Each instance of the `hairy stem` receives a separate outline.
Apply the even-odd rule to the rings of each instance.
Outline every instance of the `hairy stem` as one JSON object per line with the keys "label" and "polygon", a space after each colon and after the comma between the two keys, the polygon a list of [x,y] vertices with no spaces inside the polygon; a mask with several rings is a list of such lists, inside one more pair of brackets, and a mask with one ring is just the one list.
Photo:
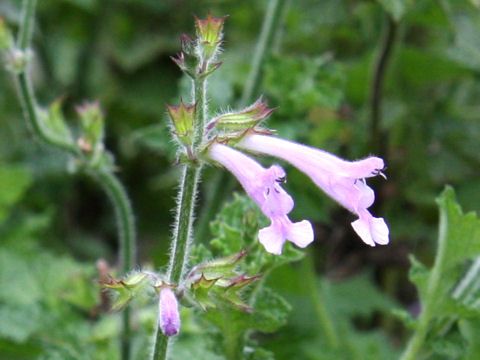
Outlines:
{"label": "hairy stem", "polygon": [[446,210],[442,206],[440,209],[439,241],[435,260],[431,274],[428,281],[425,304],[423,304],[422,309],[415,332],[410,340],[406,349],[399,360],[413,360],[417,359],[426,337],[434,305],[438,298],[439,285],[441,281],[442,272],[446,254],[446,245],[448,230],[448,222]]}
{"label": "hairy stem", "polygon": [[[178,205],[176,213],[176,224],[173,236],[169,266],[168,271],[168,282],[178,285],[182,279],[188,259],[194,218],[194,209],[201,169],[201,167],[194,164],[185,164],[180,186],[180,190],[178,198]],[[199,145],[202,143],[205,129],[205,123],[207,112],[207,100],[206,96],[207,84],[206,78],[199,77],[193,80],[193,91],[194,103],[197,104],[197,112],[195,125],[196,129],[194,144],[194,152],[197,153]],[[168,349],[170,338],[162,333],[157,326],[154,342],[153,360],[165,360],[168,355]]]}
{"label": "hairy stem", "polygon": [[[181,183],[178,207],[177,211],[176,226],[173,239],[168,274],[169,283],[178,284],[183,276],[187,261],[189,251],[191,234],[194,216],[194,207],[200,171],[200,167],[188,165],[185,165]],[[162,360],[166,359],[169,342],[170,337],[164,336],[157,325],[153,357],[154,360]]]}
{"label": "hairy stem", "polygon": [[193,81],[194,97],[195,102],[197,111],[196,124],[195,123],[196,131],[194,145],[196,151],[202,142],[205,131],[205,123],[207,115],[207,101],[206,96],[207,82],[206,78],[198,78]]}
{"label": "hairy stem", "polygon": [[370,94],[370,109],[371,114],[370,135],[370,146],[373,153],[384,156],[385,152],[384,146],[385,142],[381,133],[382,112],[383,88],[386,72],[395,42],[396,42],[398,25],[397,24],[390,15],[387,15],[387,23],[382,38],[379,53],[374,68]]}
{"label": "hairy stem", "polygon": [[187,260],[194,215],[194,206],[200,169],[199,167],[194,167],[189,165],[185,167],[181,185],[180,201],[178,207],[176,220],[177,224],[174,235],[174,240],[172,246],[172,254],[170,261],[168,275],[169,281],[175,284],[178,284],[183,275]]}

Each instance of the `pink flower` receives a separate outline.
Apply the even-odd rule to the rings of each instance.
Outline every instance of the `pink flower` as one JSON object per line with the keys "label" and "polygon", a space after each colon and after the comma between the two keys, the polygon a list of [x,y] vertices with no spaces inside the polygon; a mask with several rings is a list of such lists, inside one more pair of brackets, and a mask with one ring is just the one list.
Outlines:
{"label": "pink flower", "polygon": [[221,164],[234,175],[235,175],[249,196],[255,201],[262,211],[271,221],[271,225],[260,230],[258,236],[260,242],[268,252],[278,255],[282,253],[283,245],[287,239],[303,249],[314,240],[313,229],[309,221],[305,220],[293,224],[287,215],[294,208],[294,202],[290,195],[279,185],[285,181],[286,174],[280,166],[274,165],[267,169],[263,168],[259,163],[242,153],[227,146],[216,143],[211,146],[208,154],[211,159]]}
{"label": "pink flower", "polygon": [[278,157],[287,161],[308,175],[314,182],[318,186],[331,197],[360,218],[352,222],[352,227],[364,242],[372,247],[378,244],[384,245],[389,243],[389,229],[383,218],[374,218],[367,209],[373,204],[375,197],[373,190],[365,183],[365,178],[379,175],[383,176],[384,163],[383,159],[376,157],[369,157],[361,160],[350,162],[337,157],[325,151],[271,136],[251,134],[246,136],[238,143],[238,147],[248,150]]}
{"label": "pink flower", "polygon": [[180,317],[178,307],[178,303],[175,296],[173,292],[170,288],[165,287],[160,290],[159,307],[159,326],[163,334],[167,336],[172,336],[178,334],[180,327]]}

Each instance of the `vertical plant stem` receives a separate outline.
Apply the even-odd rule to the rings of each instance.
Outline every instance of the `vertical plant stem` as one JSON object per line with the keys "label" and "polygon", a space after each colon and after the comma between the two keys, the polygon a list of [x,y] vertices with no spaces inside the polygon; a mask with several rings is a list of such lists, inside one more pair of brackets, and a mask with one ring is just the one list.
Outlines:
{"label": "vertical plant stem", "polygon": [[[185,165],[184,171],[180,187],[179,201],[177,211],[176,226],[173,239],[168,274],[169,283],[178,284],[183,275],[188,256],[190,244],[190,235],[193,223],[194,215],[194,206],[200,171],[200,166]],[[170,337],[164,336],[157,326],[153,356],[153,360],[163,360],[166,358]]]}
{"label": "vertical plant stem", "polygon": [[370,94],[370,109],[371,114],[370,135],[370,146],[373,153],[383,156],[385,156],[385,151],[384,146],[385,142],[381,133],[382,111],[383,89],[386,71],[391,57],[393,48],[396,41],[398,25],[390,15],[387,15],[387,21],[382,38],[379,53],[375,63]]}
{"label": "vertical plant stem", "polygon": [[194,167],[190,165],[185,166],[181,186],[180,200],[177,211],[177,225],[175,230],[174,239],[172,246],[172,254],[169,265],[168,278],[171,283],[178,284],[182,277],[184,272],[185,266],[187,260],[194,215],[194,206],[200,169],[199,167]]}
{"label": "vertical plant stem", "polygon": [[425,302],[422,306],[422,310],[415,332],[410,340],[406,349],[399,360],[413,360],[417,359],[425,339],[432,314],[433,307],[438,298],[438,291],[443,269],[443,266],[446,254],[446,245],[448,230],[448,221],[445,207],[440,207],[440,213],[439,236],[438,246],[434,264],[431,275],[430,275],[427,287]]}
{"label": "vertical plant stem", "polygon": [[280,20],[286,0],[269,0],[261,31],[256,47],[252,60],[250,72],[247,79],[240,103],[241,106],[245,106],[251,100],[258,88],[261,79],[260,74],[261,65],[271,41],[277,25],[280,23]]}
{"label": "vertical plant stem", "polygon": [[[180,186],[176,216],[176,223],[172,241],[170,259],[168,271],[168,281],[173,284],[179,284],[183,277],[189,255],[189,251],[194,218],[194,209],[199,179],[200,178],[201,166],[190,164],[185,164]],[[207,111],[207,100],[206,95],[207,83],[205,78],[200,77],[193,80],[194,103],[197,104],[196,127],[196,131],[194,143],[194,151],[196,152],[203,139],[204,133],[205,122]],[[157,325],[154,343],[153,360],[166,360],[168,353],[168,349],[170,338],[162,333]]]}
{"label": "vertical plant stem", "polygon": [[20,50],[24,51],[29,47],[32,31],[33,25],[36,6],[37,0],[23,0],[22,17],[22,21],[20,27],[17,41],[17,45],[20,49]]}
{"label": "vertical plant stem", "polygon": [[314,263],[312,255],[310,253],[302,262],[302,274],[309,291],[311,300],[314,306],[315,313],[317,317],[319,326],[324,334],[330,347],[336,350],[339,346],[339,340],[337,332],[329,315],[323,298],[322,298],[320,290],[317,285]]}
{"label": "vertical plant stem", "polygon": [[195,102],[197,106],[197,114],[195,128],[196,126],[196,131],[194,144],[194,148],[197,149],[202,142],[205,130],[205,123],[207,115],[206,92],[207,86],[207,82],[206,78],[200,78],[193,81],[194,97]]}

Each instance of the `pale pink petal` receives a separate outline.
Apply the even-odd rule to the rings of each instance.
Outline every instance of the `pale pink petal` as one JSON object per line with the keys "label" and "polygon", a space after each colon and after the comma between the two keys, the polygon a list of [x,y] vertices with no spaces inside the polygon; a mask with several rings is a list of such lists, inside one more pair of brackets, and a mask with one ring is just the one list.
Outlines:
{"label": "pale pink petal", "polygon": [[293,243],[300,248],[304,248],[310,244],[314,239],[314,235],[313,228],[310,222],[306,220],[295,223],[290,223],[290,224],[287,230],[287,239]]}
{"label": "pale pink petal", "polygon": [[375,243],[371,235],[370,228],[370,224],[367,219],[360,218],[355,221],[351,223],[352,226],[355,231],[358,235],[366,244],[371,246],[375,246]]}
{"label": "pale pink petal", "polygon": [[159,326],[163,334],[167,336],[171,336],[175,335],[179,332],[180,328],[180,316],[178,308],[178,303],[174,294],[172,290],[168,287],[164,287],[160,292],[159,303]]}
{"label": "pale pink petal", "polygon": [[348,168],[348,175],[344,175],[349,177],[358,179],[367,178],[379,175],[379,172],[385,168],[384,160],[378,157],[371,156],[367,158],[351,162],[345,161],[346,168]]}
{"label": "pale pink petal", "polygon": [[290,213],[294,206],[294,202],[292,198],[281,186],[286,177],[285,171],[279,165],[273,165],[267,169],[264,168],[254,160],[243,153],[221,144],[213,144],[209,150],[209,155],[211,159],[221,164],[235,175],[244,188],[248,195],[255,201],[262,211],[271,221],[271,226],[260,230],[258,235],[259,240],[268,252],[278,255],[282,253],[282,248],[287,238],[300,247],[304,247],[313,241],[313,230],[309,221],[304,221],[294,224],[288,219],[287,214]]}
{"label": "pale pink petal", "polygon": [[242,139],[236,146],[248,150],[278,157],[287,161],[308,175],[318,187],[340,204],[353,213],[358,215],[359,219],[351,223],[354,229],[364,242],[371,246],[378,244],[387,244],[389,240],[389,232],[388,227],[383,218],[374,218],[367,210],[373,203],[375,199],[374,191],[367,185],[365,179],[376,175],[386,176],[381,172],[385,166],[383,159],[374,156],[356,161],[347,161],[325,151],[272,136],[267,135],[249,134]]}
{"label": "pale pink petal", "polygon": [[389,243],[389,229],[384,219],[380,218],[372,217],[370,225],[371,229],[371,233],[373,238],[376,243],[381,245],[385,245]]}
{"label": "pale pink petal", "polygon": [[282,228],[278,223],[272,221],[272,224],[268,227],[260,229],[258,234],[258,238],[260,242],[264,247],[266,251],[275,255],[281,255],[282,251],[285,240],[283,233]]}

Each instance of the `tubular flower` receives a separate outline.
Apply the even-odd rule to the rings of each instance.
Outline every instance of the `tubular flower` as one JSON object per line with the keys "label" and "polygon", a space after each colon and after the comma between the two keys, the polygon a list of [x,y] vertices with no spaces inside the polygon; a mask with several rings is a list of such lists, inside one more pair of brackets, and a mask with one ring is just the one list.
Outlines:
{"label": "tubular flower", "polygon": [[280,166],[274,165],[267,169],[263,168],[259,163],[242,153],[227,146],[217,143],[211,146],[208,154],[211,159],[221,164],[234,175],[235,175],[249,196],[255,201],[262,211],[271,221],[271,225],[260,230],[258,236],[260,242],[268,252],[277,255],[282,253],[283,245],[287,239],[299,247],[304,248],[313,241],[313,228],[309,221],[305,220],[295,223],[291,222],[287,215],[293,208],[294,202],[290,195],[279,185],[284,182],[286,174]]}
{"label": "tubular flower", "polygon": [[271,155],[285,160],[308,175],[318,187],[347,209],[360,218],[351,223],[354,230],[365,243],[371,246],[389,244],[389,229],[383,218],[375,218],[367,209],[374,203],[375,195],[373,191],[366,183],[365,178],[379,175],[385,176],[381,171],[385,168],[383,159],[376,157],[369,157],[361,160],[350,162],[337,157],[325,151],[271,136],[265,135],[249,134],[238,143],[238,147],[255,152]]}
{"label": "tubular flower", "polygon": [[178,307],[178,303],[174,294],[172,290],[167,287],[163,287],[160,292],[159,303],[159,326],[163,334],[167,336],[172,336],[178,334],[180,327],[180,317]]}

